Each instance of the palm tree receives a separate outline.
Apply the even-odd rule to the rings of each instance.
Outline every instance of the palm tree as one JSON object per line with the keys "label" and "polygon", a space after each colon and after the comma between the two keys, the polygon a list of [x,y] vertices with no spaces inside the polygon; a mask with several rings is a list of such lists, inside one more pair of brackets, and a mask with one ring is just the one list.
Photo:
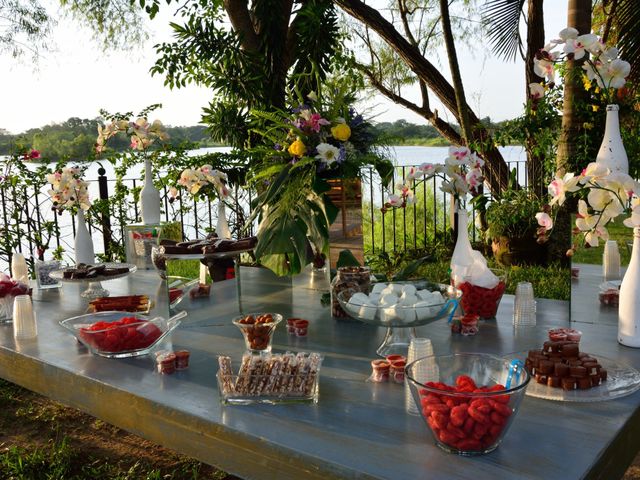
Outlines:
{"label": "palm tree", "polygon": [[[506,60],[514,61],[519,53],[525,62],[525,72],[526,82],[525,87],[527,98],[529,94],[528,86],[531,83],[540,83],[543,79],[534,73],[534,59],[537,52],[544,47],[545,41],[543,0],[528,0],[525,15],[525,0],[488,0],[482,8],[482,19],[485,30],[493,51],[497,56]],[[544,158],[540,155],[533,154],[535,138],[531,135],[525,140],[525,148],[527,152],[527,170],[530,188],[536,192],[542,192],[544,188]],[[520,27],[523,19],[526,24],[526,44],[523,40]]]}

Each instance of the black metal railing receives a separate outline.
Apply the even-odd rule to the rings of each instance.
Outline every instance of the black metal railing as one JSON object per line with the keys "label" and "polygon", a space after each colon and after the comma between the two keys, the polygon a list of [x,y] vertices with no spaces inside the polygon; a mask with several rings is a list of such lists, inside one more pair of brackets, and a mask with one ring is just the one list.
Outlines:
{"label": "black metal railing", "polygon": [[[372,169],[367,169],[362,174],[362,216],[365,250],[370,253],[425,248],[451,225],[451,197],[439,189],[439,179],[433,178],[423,182],[418,182],[415,191],[416,202],[402,210],[395,209],[382,213],[381,208],[388,194],[377,173]],[[34,228],[40,228],[43,221],[52,221],[56,227],[56,233],[49,243],[49,247],[63,247],[67,253],[73,250],[72,240],[75,235],[75,223],[69,214],[60,215],[51,209],[52,205],[46,193],[47,188],[33,192],[23,192],[25,198],[31,199],[20,211],[20,216],[9,215],[16,212],[16,192],[9,187],[0,184],[0,197],[1,217],[5,224],[4,228],[14,235],[15,245],[8,249],[6,242],[2,243],[8,251],[0,261],[0,271],[5,270],[12,251],[22,252],[27,257],[36,255],[34,241]],[[161,192],[164,222],[180,222],[183,238],[196,238],[215,228],[217,213],[208,201],[197,201],[186,195],[171,202],[166,186]],[[88,218],[88,226],[98,253],[110,252],[113,245],[124,244],[126,224],[140,222],[140,211],[130,195],[118,204],[110,203],[109,215],[93,215]],[[239,233],[250,214],[252,192],[232,187],[230,221],[232,232]],[[104,168],[99,168],[97,180],[89,180],[92,195],[106,202],[113,193],[116,180],[107,177]],[[526,161],[511,161],[506,163],[510,171],[515,168],[520,185],[528,186]],[[394,173],[394,184],[404,180],[410,166],[399,166]],[[26,229],[20,223],[23,214],[37,219],[36,224],[26,223]],[[122,181],[134,191],[139,185],[139,180],[129,179]],[[248,227],[246,234],[253,235],[257,228],[257,222]],[[475,239],[479,235],[472,221],[471,233]],[[475,208],[471,208],[470,213],[475,217]]]}

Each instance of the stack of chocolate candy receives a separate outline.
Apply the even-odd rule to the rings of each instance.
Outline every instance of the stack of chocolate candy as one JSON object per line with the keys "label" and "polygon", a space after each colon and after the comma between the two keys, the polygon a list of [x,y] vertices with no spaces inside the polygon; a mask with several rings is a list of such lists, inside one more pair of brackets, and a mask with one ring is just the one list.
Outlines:
{"label": "stack of chocolate candy", "polygon": [[576,341],[564,340],[551,340],[544,342],[542,350],[530,350],[524,366],[538,383],[552,387],[566,390],[587,389],[598,386],[607,379],[607,372],[596,359],[588,354],[579,351],[579,345]]}

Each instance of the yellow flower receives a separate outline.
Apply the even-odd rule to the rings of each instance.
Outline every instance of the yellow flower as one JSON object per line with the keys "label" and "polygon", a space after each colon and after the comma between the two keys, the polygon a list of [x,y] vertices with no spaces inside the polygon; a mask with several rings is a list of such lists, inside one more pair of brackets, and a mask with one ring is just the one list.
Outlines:
{"label": "yellow flower", "polygon": [[346,141],[350,138],[351,134],[351,130],[349,126],[345,123],[339,123],[331,129],[332,136],[336,139],[340,141]]}
{"label": "yellow flower", "polygon": [[301,157],[306,153],[306,146],[299,138],[291,144],[288,149],[288,151],[291,155]]}
{"label": "yellow flower", "polygon": [[593,128],[594,126],[593,124],[588,122],[584,122],[583,124],[583,128],[587,130],[589,130]]}
{"label": "yellow flower", "polygon": [[599,106],[597,105],[592,105],[591,108],[592,106],[592,111],[595,112],[597,112],[599,110]]}
{"label": "yellow flower", "polygon": [[586,91],[590,89],[592,85],[590,80],[589,79],[585,74],[583,77],[583,85]]}

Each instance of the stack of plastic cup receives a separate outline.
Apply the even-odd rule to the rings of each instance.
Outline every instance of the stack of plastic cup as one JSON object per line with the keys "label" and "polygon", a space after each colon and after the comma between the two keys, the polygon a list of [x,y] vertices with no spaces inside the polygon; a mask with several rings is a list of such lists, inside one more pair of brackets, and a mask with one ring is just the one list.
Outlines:
{"label": "stack of plastic cup", "polygon": [[35,338],[37,335],[37,330],[35,314],[33,308],[31,298],[29,295],[19,295],[15,297],[13,308],[13,323],[14,339],[23,340]]}
{"label": "stack of plastic cup", "polygon": [[[413,338],[410,343],[407,358],[407,364],[408,364],[419,358],[433,356],[433,347],[430,339],[426,338]],[[439,372],[435,360],[423,362],[419,368],[414,370],[415,380],[421,383],[439,380]],[[405,408],[408,413],[414,415],[418,415],[419,411],[411,393],[409,384],[405,377]]]}
{"label": "stack of plastic cup", "polygon": [[603,276],[606,281],[613,280],[617,280],[621,278],[620,263],[620,254],[617,242],[614,240],[609,240],[605,243],[603,255]]}
{"label": "stack of plastic cup", "polygon": [[529,282],[519,282],[516,288],[514,305],[513,322],[514,326],[536,326],[536,302],[534,298],[534,294],[532,284]]}

